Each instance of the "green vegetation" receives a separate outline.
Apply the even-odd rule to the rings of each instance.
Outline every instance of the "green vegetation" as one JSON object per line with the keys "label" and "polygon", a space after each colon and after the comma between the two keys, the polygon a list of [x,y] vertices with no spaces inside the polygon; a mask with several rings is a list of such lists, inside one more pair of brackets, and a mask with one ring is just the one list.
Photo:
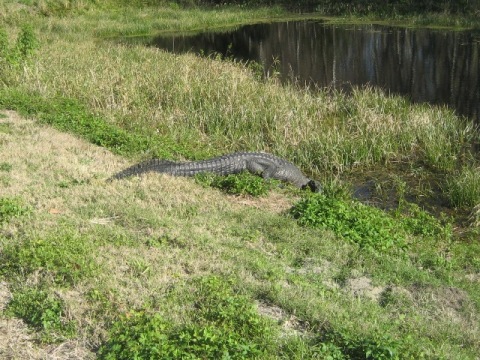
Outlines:
{"label": "green vegetation", "polygon": [[6,88],[0,91],[0,106],[7,106],[28,115],[35,115],[42,122],[58,129],[80,135],[95,144],[105,147],[118,154],[127,156],[133,154],[148,151],[154,156],[168,158],[180,154],[186,156],[190,154],[168,138],[152,135],[131,133],[113,124],[108,123],[100,117],[92,114],[76,100],[57,96],[49,101],[35,94],[29,94]]}
{"label": "green vegetation", "polygon": [[197,289],[193,294],[194,305],[191,315],[193,322],[179,327],[167,322],[157,314],[150,314],[143,312],[137,312],[130,314],[113,325],[110,336],[110,340],[99,350],[100,359],[154,359],[167,358],[171,359],[204,358],[218,358],[239,359],[267,357],[267,350],[272,347],[272,336],[273,328],[266,319],[261,317],[247,298],[233,293],[230,287],[232,283],[227,283],[216,277],[200,279],[197,283]]}
{"label": "green vegetation", "polygon": [[386,215],[382,210],[367,206],[359,202],[337,199],[320,194],[307,197],[302,200],[293,207],[291,212],[301,225],[305,225],[323,228],[330,230],[349,241],[356,243],[363,248],[369,248],[383,250],[393,247],[397,249],[401,249],[405,247],[405,236],[398,232],[399,229],[394,220]]}
{"label": "green vegetation", "polygon": [[0,27],[0,77],[2,82],[8,83],[10,79],[10,73],[18,69],[33,53],[37,45],[37,39],[31,26],[23,26],[19,35],[13,45],[10,44],[6,30]]}
{"label": "green vegetation", "polygon": [[204,185],[220,189],[228,194],[235,195],[240,195],[263,196],[275,187],[280,186],[280,182],[275,180],[264,181],[263,179],[247,172],[236,175],[220,176],[212,174],[198,174],[196,177],[197,182]]}
{"label": "green vegetation", "polygon": [[71,234],[56,234],[50,238],[44,239],[38,239],[28,238],[21,242],[8,244],[4,247],[0,256],[1,261],[0,268],[0,273],[9,277],[20,276],[27,277],[33,273],[47,278],[54,283],[63,284],[74,284],[84,277],[91,275],[94,270],[95,266],[91,259],[88,255],[91,250],[91,246],[85,240]]}
{"label": "green vegetation", "polygon": [[19,217],[28,214],[29,208],[22,203],[21,199],[17,198],[3,197],[0,200],[0,224],[8,221],[12,218]]}
{"label": "green vegetation", "polygon": [[[477,277],[480,271],[478,165],[471,144],[479,139],[477,129],[443,108],[416,105],[374,89],[357,89],[351,97],[341,93],[303,90],[280,84],[277,78],[260,79],[254,67],[226,59],[171,54],[135,43],[127,45],[112,37],[233,25],[287,14],[279,8],[220,7],[204,9],[150,1],[124,3],[109,1],[5,1],[0,4],[0,75],[0,174],[1,178],[0,217],[0,322],[20,318],[35,335],[24,342],[8,340],[6,358],[43,358],[50,342],[69,342],[61,348],[86,358],[120,359],[124,358],[407,359],[475,359],[479,352],[480,294]],[[143,158],[200,159],[236,150],[267,150],[295,162],[309,175],[326,184],[324,194],[301,194],[248,174],[222,178],[208,175],[197,176],[196,181],[155,174],[106,183],[111,174]],[[382,173],[371,192],[385,202],[388,211],[350,199],[351,179],[381,168]],[[8,328],[26,338],[29,332],[13,321]],[[428,211],[422,206],[438,200],[450,205]],[[15,110],[30,121],[4,110]]]}
{"label": "green vegetation", "polygon": [[7,162],[3,162],[1,163],[0,164],[0,171],[8,172],[12,170],[12,165]]}
{"label": "green vegetation", "polygon": [[480,171],[478,167],[466,166],[460,171],[450,176],[446,184],[446,191],[453,206],[463,207],[462,206],[472,207],[480,203]]}
{"label": "green vegetation", "polygon": [[24,320],[26,324],[41,332],[41,340],[45,342],[56,342],[60,341],[64,338],[72,338],[75,334],[75,322],[65,319],[65,305],[63,301],[47,291],[43,289],[25,287],[14,292],[13,297],[9,303],[6,310],[6,314],[10,316],[15,316]]}
{"label": "green vegetation", "polygon": [[330,230],[346,240],[357,244],[362,248],[384,252],[389,249],[404,250],[408,247],[408,238],[415,236],[431,237],[440,240],[449,240],[452,236],[452,229],[449,223],[444,224],[439,220],[426,212],[420,209],[418,205],[403,202],[394,212],[390,214],[377,208],[366,205],[358,201],[325,194],[314,194],[305,197],[294,205],[290,210],[291,215],[296,219],[300,225],[316,227]]}

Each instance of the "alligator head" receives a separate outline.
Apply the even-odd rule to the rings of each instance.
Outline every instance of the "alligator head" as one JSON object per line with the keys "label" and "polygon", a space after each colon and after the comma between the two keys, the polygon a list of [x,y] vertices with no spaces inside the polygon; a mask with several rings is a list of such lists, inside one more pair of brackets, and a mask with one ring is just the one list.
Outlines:
{"label": "alligator head", "polygon": [[322,192],[322,187],[320,183],[314,180],[310,179],[306,184],[302,186],[302,190],[310,189],[313,192],[319,193]]}

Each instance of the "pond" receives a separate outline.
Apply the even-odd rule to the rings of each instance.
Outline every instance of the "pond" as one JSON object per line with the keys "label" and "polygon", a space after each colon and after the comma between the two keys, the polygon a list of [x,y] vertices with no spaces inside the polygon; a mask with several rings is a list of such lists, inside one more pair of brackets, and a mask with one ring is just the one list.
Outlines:
{"label": "pond", "polygon": [[191,52],[208,55],[214,53],[244,61],[255,61],[262,64],[265,74],[276,72],[284,82],[294,82],[302,85],[333,88],[347,92],[354,86],[370,85],[380,87],[387,92],[403,95],[415,102],[425,102],[449,106],[461,114],[480,121],[480,34],[439,30],[399,28],[375,25],[328,25],[318,21],[309,20],[247,25],[231,31],[156,37],[150,44],[177,53]]}

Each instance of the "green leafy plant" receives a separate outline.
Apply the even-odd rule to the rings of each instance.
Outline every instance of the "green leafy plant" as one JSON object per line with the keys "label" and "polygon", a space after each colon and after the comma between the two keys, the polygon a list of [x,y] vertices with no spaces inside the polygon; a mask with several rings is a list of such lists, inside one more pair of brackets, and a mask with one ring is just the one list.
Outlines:
{"label": "green leafy plant", "polygon": [[99,359],[148,359],[157,358],[180,359],[239,359],[260,358],[265,355],[272,338],[273,330],[266,320],[259,316],[252,304],[244,297],[233,293],[228,283],[216,277],[209,277],[196,282],[195,300],[194,305],[195,310],[192,314],[193,321],[182,326],[175,326],[165,320],[158,314],[150,314],[146,312],[138,312],[130,313],[124,316],[114,324],[110,333],[110,338],[99,350]]}
{"label": "green leafy plant", "polygon": [[29,238],[19,242],[10,243],[5,246],[0,254],[0,273],[7,276],[18,275],[25,276],[37,271],[53,279],[53,281],[59,284],[73,284],[83,278],[93,274],[96,266],[94,261],[90,255],[91,251],[88,243],[84,240],[80,241],[76,236],[69,234],[58,235],[42,239]]}
{"label": "green leafy plant", "polygon": [[299,224],[309,226],[328,229],[350,242],[358,244],[363,248],[368,248],[378,250],[384,250],[392,247],[403,248],[405,245],[405,238],[393,219],[380,209],[370,207],[359,202],[351,200],[346,200],[328,196],[321,194],[312,194],[301,199],[290,211],[294,218],[298,220]]}
{"label": "green leafy plant", "polygon": [[274,186],[278,186],[279,182],[275,180],[266,181],[259,176],[246,172],[241,172],[243,173],[224,176],[219,176],[209,173],[204,173],[196,175],[196,180],[198,183],[220,189],[225,192],[232,195],[250,195],[256,197],[266,195]]}
{"label": "green leafy plant", "polygon": [[31,211],[28,207],[23,205],[21,200],[18,198],[2,197],[4,198],[0,198],[0,224],[8,221],[12,218],[19,217],[27,214]]}
{"label": "green leafy plant", "polygon": [[20,33],[16,40],[15,44],[11,45],[9,42],[8,35],[4,28],[0,28],[0,73],[2,79],[8,79],[13,71],[19,68],[21,64],[28,60],[38,47],[38,41],[32,27],[29,25],[24,25],[22,28]]}
{"label": "green leafy plant", "polygon": [[453,235],[452,223],[449,219],[445,218],[438,219],[424,210],[420,208],[417,204],[404,202],[400,211],[396,211],[393,216],[398,219],[399,219],[401,224],[406,231],[411,234],[417,236],[440,237],[447,239],[450,239]]}
{"label": "green leafy plant", "polygon": [[410,358],[404,349],[406,344],[401,341],[395,340],[389,336],[384,334],[375,334],[368,336],[352,333],[343,329],[326,329],[323,331],[319,331],[319,335],[308,338],[293,338],[286,341],[282,348],[283,353],[289,358],[296,358],[295,354],[302,354],[301,358],[316,359],[342,360],[365,359],[385,359],[396,360],[401,358],[401,355],[405,355],[405,358]]}
{"label": "green leafy plant", "polygon": [[371,337],[364,338],[360,336],[350,334],[346,332],[336,331],[331,331],[325,337],[325,344],[333,344],[342,350],[347,359],[390,359],[395,360],[400,358],[399,350],[401,343],[393,339],[386,335],[375,335]]}
{"label": "green leafy plant", "polygon": [[42,341],[47,342],[52,342],[66,338],[70,338],[74,336],[76,332],[76,327],[73,321],[66,319],[65,314],[65,305],[62,299],[40,288],[25,287],[14,292],[11,300],[6,307],[5,313],[10,316],[14,316],[20,318],[28,325],[41,332]]}
{"label": "green leafy plant", "polygon": [[32,25],[25,25],[22,29],[16,43],[15,49],[17,60],[25,60],[30,57],[34,53],[38,46],[38,41],[33,29]]}

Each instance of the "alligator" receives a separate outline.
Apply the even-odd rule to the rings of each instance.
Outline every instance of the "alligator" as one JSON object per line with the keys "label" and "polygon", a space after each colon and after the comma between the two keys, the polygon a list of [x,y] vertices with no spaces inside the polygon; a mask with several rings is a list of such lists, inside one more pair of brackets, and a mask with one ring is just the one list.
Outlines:
{"label": "alligator", "polygon": [[318,182],[307,177],[294,164],[272,154],[260,152],[237,152],[205,160],[186,162],[175,162],[167,160],[155,159],[148,160],[125,169],[112,176],[109,180],[120,179],[131,176],[138,175],[148,172],[156,172],[163,173],[175,176],[194,176],[200,173],[211,173],[223,176],[231,174],[237,174],[245,171],[262,176],[265,179],[275,179],[290,183],[299,188],[304,189],[309,189],[314,192],[321,192],[321,186]]}

